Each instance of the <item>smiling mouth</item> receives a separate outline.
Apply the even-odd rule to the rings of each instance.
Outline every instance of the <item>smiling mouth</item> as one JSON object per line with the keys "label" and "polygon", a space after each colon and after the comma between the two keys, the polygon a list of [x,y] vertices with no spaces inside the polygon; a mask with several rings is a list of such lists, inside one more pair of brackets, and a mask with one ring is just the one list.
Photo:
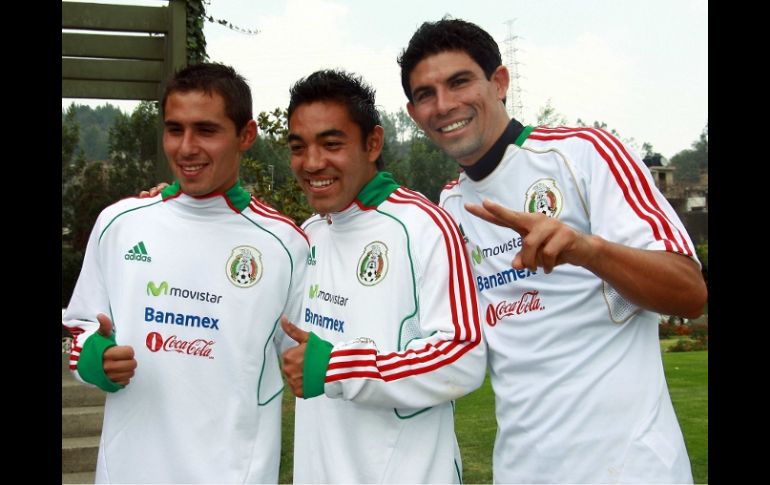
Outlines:
{"label": "smiling mouth", "polygon": [[437,131],[444,133],[449,133],[459,129],[467,125],[472,120],[469,118],[467,119],[458,121],[444,127],[438,128]]}
{"label": "smiling mouth", "polygon": [[183,173],[186,174],[196,173],[206,166],[206,164],[198,164],[196,165],[178,165]]}
{"label": "smiling mouth", "polygon": [[322,188],[327,187],[333,183],[335,179],[325,179],[323,180],[308,180],[308,184],[309,184],[311,188]]}

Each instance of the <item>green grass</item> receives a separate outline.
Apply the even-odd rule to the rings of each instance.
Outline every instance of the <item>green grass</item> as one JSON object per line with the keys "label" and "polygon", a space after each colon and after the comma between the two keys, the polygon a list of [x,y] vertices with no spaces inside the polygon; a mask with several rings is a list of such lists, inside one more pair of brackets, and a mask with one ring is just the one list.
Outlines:
{"label": "green grass", "polygon": [[692,467],[693,476],[695,483],[708,483],[708,351],[698,351],[696,352],[663,353],[663,362],[669,389],[679,422],[683,432]]}
{"label": "green grass", "polygon": [[[663,353],[663,361],[670,394],[683,432],[691,463],[695,483],[708,483],[708,351],[697,352]],[[483,385],[476,391],[456,402],[455,414],[456,432],[462,456],[464,483],[492,483],[492,453],[496,429],[494,409],[494,396],[488,375]],[[283,444],[279,483],[292,483],[294,412],[294,401],[290,393],[285,390],[283,404]],[[662,346],[669,346],[677,342],[675,338],[668,342],[661,342]]]}
{"label": "green grass", "polygon": [[282,402],[282,437],[281,460],[279,472],[279,483],[284,484],[293,484],[293,448],[294,426],[294,417],[295,399],[288,386],[285,385]]}
{"label": "green grass", "polygon": [[495,402],[489,374],[479,389],[456,401],[455,416],[455,430],[460,448],[463,467],[463,483],[492,483],[492,453],[497,426],[495,418]]}

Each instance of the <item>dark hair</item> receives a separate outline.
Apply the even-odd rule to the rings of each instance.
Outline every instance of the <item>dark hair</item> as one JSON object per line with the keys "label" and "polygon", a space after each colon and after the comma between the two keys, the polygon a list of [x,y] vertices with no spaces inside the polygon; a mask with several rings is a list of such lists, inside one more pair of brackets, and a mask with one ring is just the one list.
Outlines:
{"label": "dark hair", "polygon": [[200,63],[184,67],[176,73],[166,86],[161,105],[165,111],[166,102],[169,95],[174,92],[186,92],[200,90],[211,96],[213,91],[224,98],[226,116],[234,122],[238,134],[252,118],[252,99],[250,89],[244,78],[235,71],[232,67],[217,63]]}
{"label": "dark hair", "polygon": [[[360,128],[362,141],[365,149],[367,138],[377,125],[381,125],[380,115],[375,106],[375,90],[364,81],[360,76],[340,70],[330,70],[317,71],[298,81],[290,88],[290,100],[286,119],[290,120],[293,113],[299,106],[319,101],[335,101],[345,106],[351,118]],[[378,170],[382,170],[385,166],[381,154],[375,162]]]}
{"label": "dark hair", "polygon": [[475,24],[459,19],[451,19],[446,17],[436,22],[424,22],[413,35],[406,49],[403,50],[397,61],[401,69],[401,80],[403,89],[409,101],[413,102],[410,83],[410,76],[417,64],[427,57],[446,51],[462,51],[466,53],[480,66],[488,80],[497,68],[502,64],[502,60],[498,45],[488,33]]}

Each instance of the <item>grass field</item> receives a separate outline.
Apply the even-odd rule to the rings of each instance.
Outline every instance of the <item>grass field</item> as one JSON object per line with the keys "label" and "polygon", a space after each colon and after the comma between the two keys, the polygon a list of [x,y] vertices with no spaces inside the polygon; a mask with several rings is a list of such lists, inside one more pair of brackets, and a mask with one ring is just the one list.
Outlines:
{"label": "grass field", "polygon": [[[695,483],[708,483],[708,351],[701,352],[663,353],[663,361],[670,393],[684,435],[692,466]],[[464,483],[492,483],[492,451],[496,430],[494,411],[494,397],[488,376],[481,388],[473,393],[457,401],[455,414],[456,432],[462,455]],[[292,483],[294,405],[289,393],[285,391],[283,405],[284,417],[282,458],[281,462],[280,483]],[[662,346],[672,345],[677,341],[673,338],[671,343],[662,342]]]}

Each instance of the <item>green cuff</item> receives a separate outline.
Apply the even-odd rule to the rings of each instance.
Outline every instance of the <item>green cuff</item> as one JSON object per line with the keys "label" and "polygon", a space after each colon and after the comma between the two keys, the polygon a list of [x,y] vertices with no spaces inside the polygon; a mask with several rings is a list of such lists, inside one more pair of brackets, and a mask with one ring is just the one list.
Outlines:
{"label": "green cuff", "polygon": [[109,339],[97,333],[95,333],[86,340],[80,354],[77,366],[78,372],[83,380],[94,385],[107,392],[115,392],[123,388],[123,385],[117,384],[110,380],[104,372],[103,365],[103,355],[106,349],[116,345],[114,332]]}
{"label": "green cuff", "polygon": [[333,345],[317,336],[314,332],[310,332],[309,338],[305,352],[303,370],[303,398],[308,399],[323,394],[326,374]]}

